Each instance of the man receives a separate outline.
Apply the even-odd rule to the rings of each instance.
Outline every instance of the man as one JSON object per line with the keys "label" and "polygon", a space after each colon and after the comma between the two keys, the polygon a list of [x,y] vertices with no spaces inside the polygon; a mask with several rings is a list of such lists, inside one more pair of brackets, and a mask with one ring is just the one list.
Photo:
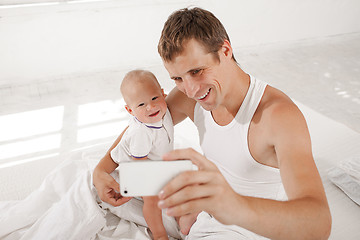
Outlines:
{"label": "man", "polygon": [[[187,117],[193,120],[199,131],[200,141],[204,156],[190,149],[172,151],[163,157],[167,160],[190,159],[199,166],[199,171],[181,174],[169,183],[159,194],[159,207],[166,209],[169,216],[182,216],[193,213],[200,213],[190,232],[189,239],[209,237],[215,239],[262,238],[258,235],[273,239],[327,239],[331,229],[331,217],[324,189],[312,155],[310,137],[304,117],[294,103],[282,92],[246,74],[238,65],[235,60],[229,38],[222,24],[211,12],[198,8],[179,10],[172,14],[165,23],[159,43],[158,49],[167,70],[177,86],[166,99],[175,125]],[[94,173],[94,181],[100,196],[108,194],[108,198],[102,197],[104,201],[120,204],[124,201],[113,198],[112,191],[119,187],[106,174],[101,164],[108,155],[102,159]],[[96,185],[99,178],[106,178],[111,184]]]}

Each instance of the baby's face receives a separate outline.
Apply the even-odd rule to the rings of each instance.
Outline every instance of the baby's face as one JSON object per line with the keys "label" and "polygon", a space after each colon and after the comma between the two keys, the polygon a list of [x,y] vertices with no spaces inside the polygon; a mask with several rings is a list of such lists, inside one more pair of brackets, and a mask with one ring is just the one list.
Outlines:
{"label": "baby's face", "polygon": [[153,82],[151,81],[147,81],[143,83],[135,84],[127,94],[128,98],[128,104],[126,108],[130,114],[134,115],[138,120],[144,123],[154,123],[160,121],[166,113],[167,107],[165,100],[165,96],[162,89]]}

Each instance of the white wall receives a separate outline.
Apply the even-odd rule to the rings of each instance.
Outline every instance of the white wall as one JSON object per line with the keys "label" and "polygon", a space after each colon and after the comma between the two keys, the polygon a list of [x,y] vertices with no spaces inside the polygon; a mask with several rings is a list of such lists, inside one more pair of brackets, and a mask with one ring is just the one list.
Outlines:
{"label": "white wall", "polygon": [[162,27],[169,14],[175,10],[192,4],[203,7],[211,11],[222,21],[228,32],[235,50],[246,46],[321,37],[347,33],[360,32],[360,0],[319,0],[315,1],[305,0],[223,0],[175,1],[157,0],[149,1],[111,0],[107,1],[69,4],[64,3],[46,6],[18,7],[14,8],[0,7],[0,86],[23,83],[31,80],[48,79],[77,74],[125,69],[129,67],[140,67],[161,64],[156,48]]}

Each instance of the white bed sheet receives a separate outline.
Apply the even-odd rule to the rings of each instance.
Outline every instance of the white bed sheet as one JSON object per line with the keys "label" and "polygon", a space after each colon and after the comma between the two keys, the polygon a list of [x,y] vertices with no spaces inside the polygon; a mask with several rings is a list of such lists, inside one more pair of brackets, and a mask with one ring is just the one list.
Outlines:
{"label": "white bed sheet", "polygon": [[[124,210],[118,210],[122,217],[121,219],[108,211],[100,209],[96,201],[96,195],[95,190],[92,184],[92,172],[99,158],[101,158],[106,151],[106,147],[98,147],[87,152],[77,152],[72,154],[71,158],[65,161],[45,178],[40,187],[23,200],[19,201],[0,201],[0,239],[5,240],[46,240],[90,240],[133,239],[146,240],[150,238],[145,221],[142,215],[142,201],[135,199],[131,200],[126,207],[120,207]],[[175,239],[181,238],[177,226],[176,221],[168,216],[164,216],[164,225],[170,235]]]}
{"label": "white bed sheet", "polygon": [[360,239],[360,207],[348,197],[335,185],[330,181],[327,175],[328,170],[333,167],[338,165],[342,161],[356,156],[360,156],[360,133],[352,130],[344,125],[326,117],[304,105],[300,103],[296,103],[303,113],[307,121],[312,141],[313,150],[313,154],[323,182],[328,200],[332,217],[332,231],[329,239],[337,240],[348,239]]}

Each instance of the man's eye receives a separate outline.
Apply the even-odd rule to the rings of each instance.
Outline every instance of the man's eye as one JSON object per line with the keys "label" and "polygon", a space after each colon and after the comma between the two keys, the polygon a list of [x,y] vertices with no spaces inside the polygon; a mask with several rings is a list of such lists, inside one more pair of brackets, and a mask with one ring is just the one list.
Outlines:
{"label": "man's eye", "polygon": [[141,103],[137,106],[140,107],[146,105],[143,103]]}
{"label": "man's eye", "polygon": [[152,100],[155,100],[159,97],[157,96],[155,97],[153,97]]}

